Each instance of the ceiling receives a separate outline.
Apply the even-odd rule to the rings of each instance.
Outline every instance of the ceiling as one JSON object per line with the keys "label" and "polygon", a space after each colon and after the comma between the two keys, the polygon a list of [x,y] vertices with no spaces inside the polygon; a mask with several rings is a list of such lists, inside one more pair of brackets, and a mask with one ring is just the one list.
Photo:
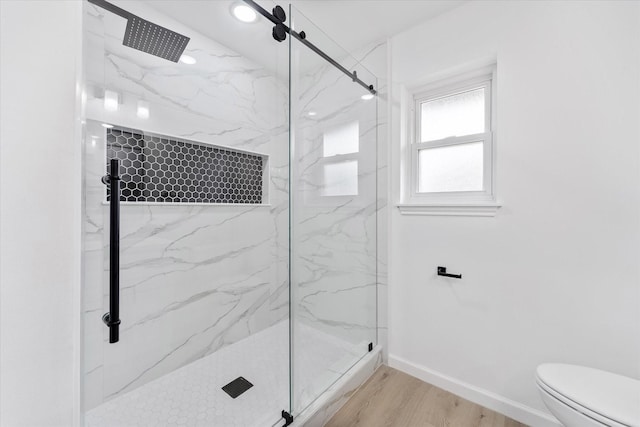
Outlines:
{"label": "ceiling", "polygon": [[[365,45],[391,36],[463,4],[462,0],[291,0],[291,4],[319,28],[313,28],[313,25],[303,18],[296,22],[305,22],[297,30],[305,30],[309,36],[309,40],[331,55],[338,49],[328,39],[332,39],[345,50],[352,52]],[[232,5],[238,1],[226,0],[146,0],[145,2],[160,12],[243,55],[270,68],[282,65],[274,65],[274,41],[270,35],[272,24],[260,16],[257,23],[248,24],[240,22],[232,17],[230,11]],[[287,2],[278,2],[271,0],[257,0],[258,4],[270,11],[277,4],[281,4],[287,10]]]}
{"label": "ceiling", "polygon": [[353,51],[367,44],[392,36],[452,9],[462,4],[463,0],[295,0],[291,0],[292,4],[342,46],[349,51]]}

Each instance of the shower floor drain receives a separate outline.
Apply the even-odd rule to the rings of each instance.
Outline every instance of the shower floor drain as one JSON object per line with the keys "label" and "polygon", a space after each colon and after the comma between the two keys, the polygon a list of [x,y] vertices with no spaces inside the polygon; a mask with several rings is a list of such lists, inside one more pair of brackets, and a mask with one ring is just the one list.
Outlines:
{"label": "shower floor drain", "polygon": [[222,387],[222,390],[226,392],[230,396],[235,399],[236,398],[245,392],[254,385],[243,377],[239,377]]}

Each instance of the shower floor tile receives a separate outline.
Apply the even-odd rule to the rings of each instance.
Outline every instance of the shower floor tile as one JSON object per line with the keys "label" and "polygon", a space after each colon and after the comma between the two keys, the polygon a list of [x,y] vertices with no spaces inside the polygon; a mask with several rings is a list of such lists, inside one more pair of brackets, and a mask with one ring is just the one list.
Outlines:
{"label": "shower floor tile", "polygon": [[[289,410],[289,322],[284,321],[235,343],[125,394],[117,397],[87,412],[85,418],[85,427],[142,427],[173,426],[260,427],[283,425],[280,413],[283,409]],[[294,358],[294,371],[301,373],[296,376],[295,389],[300,402],[294,403],[297,409],[310,403],[317,395],[341,376],[358,358],[355,346],[305,325],[299,325],[296,334],[298,341]],[[234,400],[221,388],[241,375],[254,385]]]}
{"label": "shower floor tile", "polygon": [[[283,322],[246,338],[127,393],[111,400],[88,412],[86,418],[86,427],[181,426],[219,426],[224,427],[271,426],[279,422],[281,410],[289,407],[288,359],[288,322]],[[221,387],[241,376],[255,385],[234,400]]]}

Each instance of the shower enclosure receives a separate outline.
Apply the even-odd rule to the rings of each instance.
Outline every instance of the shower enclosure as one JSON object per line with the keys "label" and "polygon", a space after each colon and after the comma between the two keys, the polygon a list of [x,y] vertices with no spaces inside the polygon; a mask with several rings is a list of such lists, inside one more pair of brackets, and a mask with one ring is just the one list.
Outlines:
{"label": "shower enclosure", "polygon": [[[115,10],[98,1],[84,3],[83,369],[82,374],[83,416],[85,426],[268,426],[289,424],[377,345],[377,98],[354,79],[377,87],[377,79],[298,11],[284,4],[287,28],[307,39],[288,35],[282,43],[272,39],[273,22],[260,16],[252,24],[235,21],[230,12],[236,2],[183,1],[113,1]],[[172,37],[183,57],[176,63],[177,52],[153,43],[153,38]],[[356,76],[345,74],[307,45],[312,44]],[[259,5],[270,12],[277,4],[260,0]],[[128,43],[127,34],[139,39]]]}

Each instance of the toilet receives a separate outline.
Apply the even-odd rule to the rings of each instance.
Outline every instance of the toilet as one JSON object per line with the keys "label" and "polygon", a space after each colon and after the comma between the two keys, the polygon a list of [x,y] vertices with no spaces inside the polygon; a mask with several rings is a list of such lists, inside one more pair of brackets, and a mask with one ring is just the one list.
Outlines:
{"label": "toilet", "polygon": [[566,427],[640,427],[640,381],[608,372],[586,367],[566,364],[550,363],[540,365],[537,369],[536,382],[541,394],[543,401],[552,414]]}

